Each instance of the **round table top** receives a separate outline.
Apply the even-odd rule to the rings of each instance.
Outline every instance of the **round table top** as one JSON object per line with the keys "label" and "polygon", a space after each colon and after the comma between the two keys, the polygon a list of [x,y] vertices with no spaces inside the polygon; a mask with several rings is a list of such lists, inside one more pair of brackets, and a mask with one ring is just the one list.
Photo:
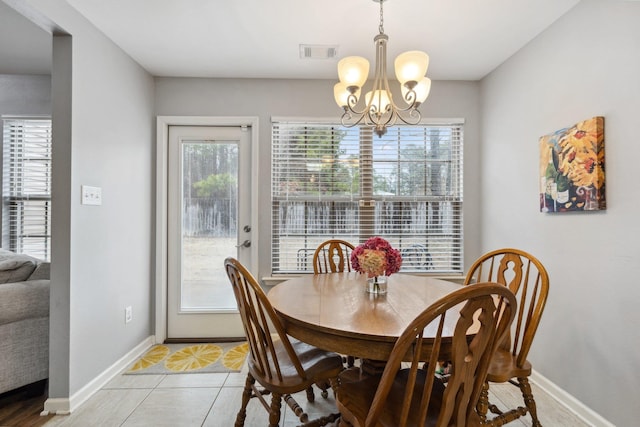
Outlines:
{"label": "round table top", "polygon": [[[386,360],[395,341],[414,318],[430,305],[461,286],[455,283],[423,276],[417,276],[398,273],[388,277],[388,294],[376,296],[365,292],[366,276],[356,272],[309,275],[292,278],[273,287],[268,293],[268,297],[273,307],[283,319],[288,334],[296,338],[324,349],[360,357],[382,360]],[[451,336],[453,331],[443,331],[443,336]]]}

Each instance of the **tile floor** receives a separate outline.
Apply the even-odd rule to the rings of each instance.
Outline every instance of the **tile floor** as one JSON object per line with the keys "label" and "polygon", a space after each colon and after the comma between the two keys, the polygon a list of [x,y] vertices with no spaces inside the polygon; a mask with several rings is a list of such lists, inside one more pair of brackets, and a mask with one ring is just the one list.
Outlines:
{"label": "tile floor", "polygon": [[[232,373],[153,375],[120,375],[116,377],[70,415],[53,417],[45,426],[50,427],[62,426],[67,427],[120,427],[148,426],[159,427],[226,427],[233,426],[247,373]],[[578,427],[589,426],[533,384],[533,389],[541,422],[546,427]],[[516,387],[508,384],[491,384],[491,401],[499,406],[510,405],[521,405],[521,397]],[[317,390],[315,403],[308,403],[304,392],[296,396],[296,400],[305,408],[312,418],[336,411],[331,392],[325,401]],[[259,402],[253,399],[249,405],[245,427],[267,426],[267,417]],[[299,425],[298,419],[287,406],[279,425],[287,427]],[[515,427],[531,426],[530,416],[508,424]]]}

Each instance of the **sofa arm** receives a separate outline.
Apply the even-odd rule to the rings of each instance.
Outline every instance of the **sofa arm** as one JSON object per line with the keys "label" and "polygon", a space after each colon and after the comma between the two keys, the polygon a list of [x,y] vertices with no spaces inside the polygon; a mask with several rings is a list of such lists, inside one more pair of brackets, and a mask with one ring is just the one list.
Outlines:
{"label": "sofa arm", "polygon": [[27,280],[31,281],[35,280],[50,279],[50,262],[40,262],[32,273]]}
{"label": "sofa arm", "polygon": [[0,284],[0,325],[6,324],[29,318],[49,317],[49,296],[50,280],[33,280],[31,281],[8,283]]}

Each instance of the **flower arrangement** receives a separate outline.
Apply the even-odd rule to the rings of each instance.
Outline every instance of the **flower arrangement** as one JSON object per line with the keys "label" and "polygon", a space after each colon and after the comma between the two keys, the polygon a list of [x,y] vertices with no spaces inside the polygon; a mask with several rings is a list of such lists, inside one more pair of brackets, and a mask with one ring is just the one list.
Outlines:
{"label": "flower arrangement", "polygon": [[354,249],[351,255],[350,261],[353,269],[361,273],[365,273],[370,277],[375,277],[383,275],[389,276],[394,273],[398,272],[402,263],[402,258],[400,252],[392,247],[389,242],[380,237],[372,237],[365,242]]}

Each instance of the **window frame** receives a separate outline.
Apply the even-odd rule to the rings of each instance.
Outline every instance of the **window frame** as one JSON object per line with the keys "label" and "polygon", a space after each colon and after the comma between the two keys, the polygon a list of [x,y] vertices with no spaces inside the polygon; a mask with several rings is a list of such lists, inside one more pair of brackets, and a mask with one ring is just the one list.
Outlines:
{"label": "window frame", "polygon": [[[359,170],[363,175],[370,173],[370,180],[360,178],[358,190],[347,196],[325,194],[321,196],[290,193],[283,197],[277,188],[281,166],[278,162],[295,162],[280,151],[282,142],[281,132],[291,130],[287,127],[306,127],[310,133],[314,126],[333,129],[337,132],[350,131],[335,120],[287,118],[273,118],[272,119],[271,164],[271,210],[272,216],[271,275],[306,273],[312,271],[310,256],[321,241],[332,238],[341,238],[356,245],[367,238],[376,235],[386,238],[406,256],[402,272],[447,275],[462,274],[464,253],[463,226],[463,169],[464,119],[436,119],[424,120],[417,126],[400,125],[391,127],[385,138],[396,132],[399,147],[403,147],[403,132],[416,134],[416,128],[425,129],[425,135],[429,135],[436,129],[448,129],[451,135],[449,143],[451,159],[446,160],[452,169],[449,176],[455,178],[455,190],[434,196],[425,194],[433,189],[424,187],[425,195],[400,194],[399,186],[401,165],[410,164],[413,160],[401,158],[401,148],[397,149],[397,160],[381,160],[379,154],[374,153],[378,137],[374,135],[371,128],[364,127],[358,128]],[[280,251],[281,236],[289,236],[284,230],[286,223],[281,217],[281,205],[285,203],[302,202],[305,206],[304,221],[307,222],[308,213],[306,205],[312,203],[318,204],[319,200],[326,204],[349,203],[356,211],[358,227],[351,233],[323,232],[319,234],[310,233],[308,228],[299,235],[305,237],[306,263],[300,263],[294,268],[281,268]],[[423,203],[426,210],[449,204],[451,212],[447,213],[452,228],[447,232],[451,239],[449,252],[451,256],[448,267],[443,269],[441,263],[431,262],[431,254],[424,249],[426,254],[420,255],[420,264],[412,263],[414,255],[408,249],[413,238],[424,236],[428,245],[431,237],[436,236],[437,232],[408,233],[399,227],[395,232],[383,232],[376,214],[388,209],[398,213],[397,207],[404,209],[414,202]],[[390,170],[396,170],[396,190],[394,194],[376,194],[373,181],[383,163],[390,163]],[[428,159],[426,148],[421,162],[431,165],[442,161],[438,159]],[[393,219],[398,223],[406,223],[407,219],[398,220]],[[430,228],[428,218],[424,227]],[[428,170],[425,165],[425,183]],[[371,145],[364,144],[367,139]],[[425,136],[425,145],[429,136]]]}
{"label": "window frame", "polygon": [[52,173],[52,122],[50,116],[2,116],[2,245],[15,253],[27,254],[50,262],[51,248],[51,195]]}

